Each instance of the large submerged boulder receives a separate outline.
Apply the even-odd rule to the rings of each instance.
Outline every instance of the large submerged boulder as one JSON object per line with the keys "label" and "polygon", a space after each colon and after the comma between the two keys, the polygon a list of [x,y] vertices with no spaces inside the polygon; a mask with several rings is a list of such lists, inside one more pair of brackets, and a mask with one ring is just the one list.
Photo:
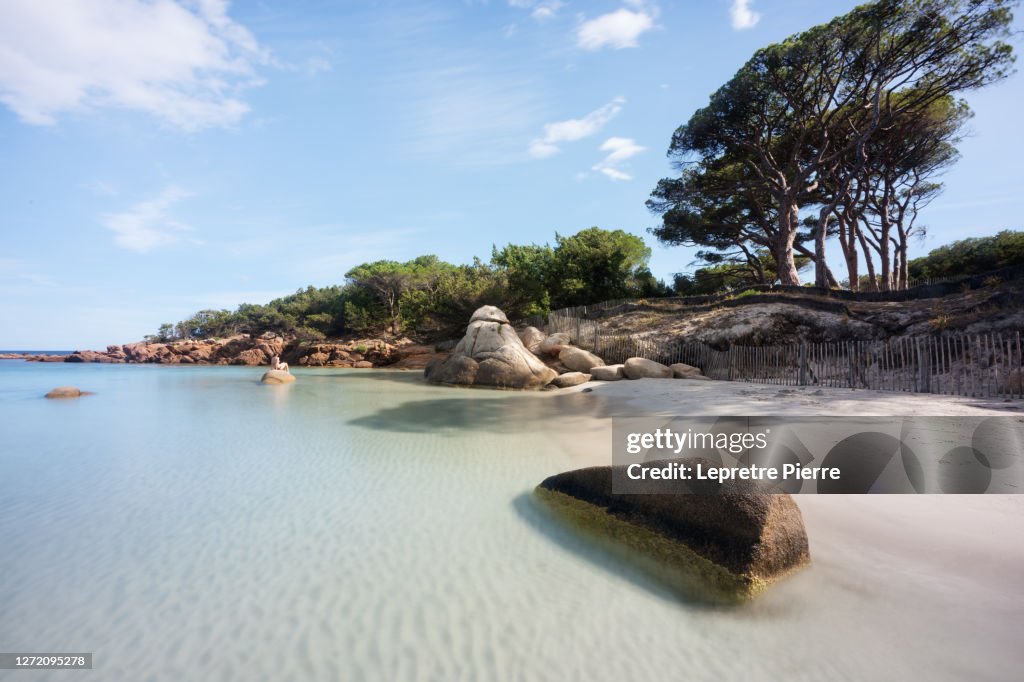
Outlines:
{"label": "large submerged boulder", "polygon": [[431,362],[425,370],[426,380],[436,383],[463,385],[483,385],[504,388],[539,388],[548,384],[557,376],[557,372],[546,365],[526,348],[502,311],[494,306],[482,306],[472,316],[465,335],[447,359]]}
{"label": "large submerged boulder", "polygon": [[[622,475],[621,467],[602,466],[570,471],[547,478],[535,489],[535,495],[575,527],[610,544],[632,558],[642,557],[641,563],[684,592],[717,601],[739,601],[755,596],[776,580],[806,565],[810,561],[807,535],[799,508],[788,494],[763,492],[751,481],[709,482],[698,492],[659,492],[647,494],[612,494],[613,475]],[[714,465],[709,461],[691,457],[686,464]]]}

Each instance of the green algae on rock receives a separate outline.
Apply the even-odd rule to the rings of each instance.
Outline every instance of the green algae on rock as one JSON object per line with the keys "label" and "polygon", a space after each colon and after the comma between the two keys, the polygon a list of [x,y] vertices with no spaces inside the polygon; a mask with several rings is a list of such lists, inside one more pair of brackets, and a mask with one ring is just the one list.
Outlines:
{"label": "green algae on rock", "polygon": [[[787,493],[765,493],[749,481],[732,481],[693,493],[612,494],[612,482],[616,467],[604,466],[574,470],[547,478],[535,490],[536,497],[576,528],[625,550],[682,592],[716,601],[740,602],[760,594],[773,582],[809,563],[808,540],[799,508]],[[687,459],[693,465],[700,459]]]}

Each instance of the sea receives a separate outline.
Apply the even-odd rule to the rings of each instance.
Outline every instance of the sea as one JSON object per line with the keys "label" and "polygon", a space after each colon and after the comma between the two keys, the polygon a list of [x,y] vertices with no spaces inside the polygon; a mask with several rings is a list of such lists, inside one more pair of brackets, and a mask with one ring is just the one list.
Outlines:
{"label": "sea", "polygon": [[[807,521],[813,564],[747,605],[725,607],[675,593],[628,560],[579,536],[534,503],[532,488],[552,473],[610,461],[610,416],[630,410],[592,394],[523,393],[428,386],[417,371],[296,369],[294,385],[261,386],[261,368],[0,362],[0,652],[93,653],[93,671],[0,671],[1,680],[205,680],[218,681],[409,680],[1003,680],[1016,679],[1022,667],[1020,616],[1024,611],[1019,503],[935,496],[927,500],[824,498],[798,500]],[[93,392],[76,400],[46,400],[42,395],[61,384]]]}
{"label": "sea", "polygon": [[64,356],[72,354],[75,351],[69,350],[0,350],[0,355],[7,354],[36,355],[40,354],[53,355],[59,355]]}

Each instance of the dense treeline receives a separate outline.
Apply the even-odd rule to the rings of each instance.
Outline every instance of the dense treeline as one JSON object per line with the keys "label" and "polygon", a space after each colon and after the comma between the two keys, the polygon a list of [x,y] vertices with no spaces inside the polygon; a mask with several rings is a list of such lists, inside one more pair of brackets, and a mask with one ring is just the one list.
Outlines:
{"label": "dense treeline", "polygon": [[[195,339],[271,331],[312,340],[349,334],[405,331],[428,335],[458,331],[473,310],[484,304],[498,304],[514,318],[546,313],[553,309],[622,298],[713,294],[762,283],[760,272],[773,273],[774,261],[769,253],[760,253],[760,270],[743,263],[725,262],[699,269],[691,274],[678,274],[671,289],[653,278],[646,265],[650,253],[640,238],[620,231],[610,232],[593,227],[571,237],[556,236],[556,246],[512,245],[493,249],[491,262],[457,266],[426,255],[404,263],[384,260],[350,269],[347,284],[322,288],[308,287],[264,305],[242,304],[235,310],[204,310],[176,324],[164,324],[151,340]],[[940,278],[975,275],[1024,264],[1024,232],[1005,230],[994,236],[961,240],[932,250],[929,255],[908,261],[911,279]],[[794,259],[799,270],[810,266],[813,260],[803,255]]]}
{"label": "dense treeline", "polygon": [[992,237],[972,238],[957,241],[933,250],[926,256],[911,260],[909,264],[910,277],[915,279],[934,278],[943,278],[984,274],[992,271],[1010,267],[1024,266],[1024,232],[1005,230]]}
{"label": "dense treeline", "polygon": [[[1024,267],[1024,232],[1005,230],[993,236],[960,240],[934,249],[925,256],[908,260],[909,281],[965,277],[983,274],[1011,267]],[[761,269],[756,269],[745,263],[725,262],[698,269],[690,274],[678,273],[674,279],[674,292],[681,296],[715,294],[763,283],[761,272],[767,273],[769,282],[774,275],[774,262],[769,253],[761,252]],[[810,257],[797,255],[795,259],[798,270],[808,269],[814,263]],[[872,288],[865,274],[861,279],[861,289]],[[848,288],[848,282],[842,282],[843,286]]]}
{"label": "dense treeline", "polygon": [[[1009,76],[1014,59],[1008,39],[1016,0],[878,0],[756,52],[672,137],[669,153],[682,175],[661,180],[652,193],[648,208],[662,216],[662,224],[651,231],[665,243],[699,247],[698,257],[714,268],[731,262],[765,283],[800,284],[798,257],[811,259],[817,286],[835,286],[839,283],[827,264],[827,244],[838,242],[846,267],[845,278],[855,290],[863,280],[873,289],[904,288],[911,276],[907,253],[910,240],[925,233],[919,213],[943,188],[937,179],[959,157],[956,147],[971,113],[961,95]],[[775,265],[766,268],[766,253]]]}
{"label": "dense treeline", "polygon": [[664,296],[672,292],[665,284],[655,279],[647,267],[650,251],[639,237],[619,230],[609,231],[594,227],[570,236],[556,235],[555,245],[509,245],[493,248],[489,263],[476,259],[470,265],[454,265],[429,254],[404,262],[385,260],[359,265],[345,273],[345,284],[321,288],[310,287],[263,305],[242,304],[235,310],[204,310],[176,324],[163,324],[152,340],[222,337],[240,333],[256,334],[270,331],[312,340],[360,333],[412,333],[428,336],[446,334],[464,326],[471,311],[486,303],[500,306],[512,318],[545,313],[552,309],[617,298]]}

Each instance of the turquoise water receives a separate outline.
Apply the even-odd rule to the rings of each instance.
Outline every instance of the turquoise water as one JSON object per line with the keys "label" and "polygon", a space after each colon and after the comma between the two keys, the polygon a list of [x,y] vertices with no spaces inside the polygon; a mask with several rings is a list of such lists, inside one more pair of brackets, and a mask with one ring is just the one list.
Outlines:
{"label": "turquoise water", "polygon": [[[999,535],[1020,528],[1020,505],[922,501],[802,500],[816,564],[747,608],[723,609],[685,602],[624,563],[575,537],[533,506],[529,492],[551,473],[610,460],[608,414],[619,410],[596,394],[527,394],[427,387],[416,372],[299,370],[293,386],[261,386],[259,368],[43,364],[0,361],[0,651],[94,652],[94,671],[0,672],[0,680],[415,680],[718,679],[961,679],[1008,679],[1019,669],[1020,549]],[[40,397],[57,385],[75,385],[96,395],[58,402]],[[957,563],[983,552],[987,568],[972,576]],[[934,539],[924,532],[934,521],[943,527]],[[988,535],[976,532],[976,519],[988,522]],[[948,519],[967,519],[962,530]]]}

